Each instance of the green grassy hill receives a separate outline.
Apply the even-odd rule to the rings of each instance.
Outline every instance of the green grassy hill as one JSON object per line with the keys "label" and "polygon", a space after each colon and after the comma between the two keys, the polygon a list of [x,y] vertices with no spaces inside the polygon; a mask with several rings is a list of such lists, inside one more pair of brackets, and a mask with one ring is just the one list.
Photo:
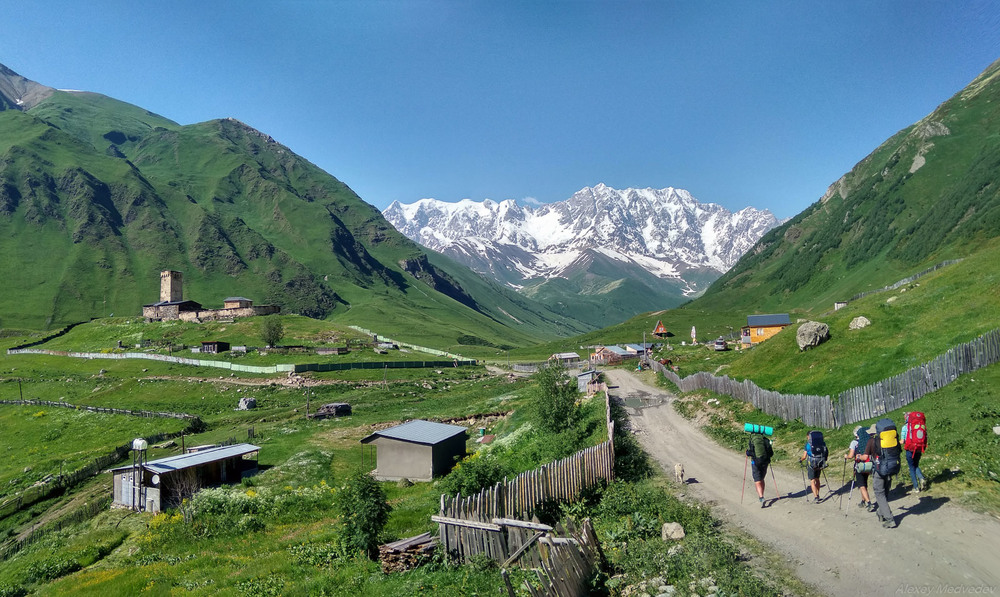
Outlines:
{"label": "green grassy hill", "polygon": [[359,324],[390,335],[445,345],[460,345],[459,338],[478,338],[489,344],[519,346],[544,338],[577,333],[592,327],[471,275],[452,262],[434,257],[395,231],[378,212],[339,181],[264,134],[234,120],[224,119],[183,126],[137,107],[98,94],[56,91],[28,111],[0,110],[0,249],[5,255],[0,271],[8,286],[18,291],[0,294],[0,326],[45,329],[100,316],[140,314],[142,305],[158,300],[158,271],[172,269],[184,272],[185,297],[214,308],[227,296],[248,296],[259,304],[278,304],[284,312]]}
{"label": "green grassy hill", "polygon": [[769,232],[734,268],[715,283],[693,304],[702,309],[743,307],[749,314],[782,311],[821,312],[860,292],[879,288],[944,260],[973,254],[1000,231],[1000,84],[1000,63],[995,63],[968,86],[922,120],[893,136],[835,183],[821,199],[783,225]]}

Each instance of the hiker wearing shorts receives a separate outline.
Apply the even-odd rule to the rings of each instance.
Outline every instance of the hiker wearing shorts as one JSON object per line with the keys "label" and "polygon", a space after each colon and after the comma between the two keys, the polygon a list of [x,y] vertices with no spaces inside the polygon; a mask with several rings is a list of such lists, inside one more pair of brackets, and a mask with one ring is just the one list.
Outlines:
{"label": "hiker wearing shorts", "polygon": [[766,475],[770,460],[773,454],[773,449],[770,441],[763,433],[751,433],[748,447],[746,454],[750,458],[751,465],[752,477],[761,507],[765,506],[764,494]]}
{"label": "hiker wearing shorts", "polygon": [[[807,465],[806,468],[809,481],[813,496],[811,503],[817,503],[820,501],[820,477],[822,473],[822,467],[817,468]],[[806,462],[809,456],[809,434],[807,434],[807,441],[801,456],[800,457],[800,462]],[[807,502],[811,501],[807,497]]]}
{"label": "hiker wearing shorts", "polygon": [[867,439],[864,446],[860,445],[859,433],[862,429],[862,426],[855,426],[853,433],[853,439],[850,444],[848,453],[844,456],[845,460],[852,462],[852,468],[854,476],[854,484],[859,488],[862,498],[860,506],[871,511],[875,511],[876,505],[871,501],[868,490],[868,485],[869,473],[859,471],[857,466],[858,462],[858,458],[863,456],[863,452],[867,446]]}
{"label": "hiker wearing shorts", "polygon": [[[877,505],[876,514],[883,527],[890,528],[895,527],[894,517],[888,502],[888,494],[891,488],[892,476],[886,476],[880,475],[876,470],[871,474],[872,480],[872,486]],[[875,426],[874,424],[869,430],[870,438],[864,452],[870,459],[874,460],[879,449]]]}
{"label": "hiker wearing shorts", "polygon": [[764,494],[766,475],[770,461],[763,461],[751,460],[751,472],[761,507],[764,505]]}

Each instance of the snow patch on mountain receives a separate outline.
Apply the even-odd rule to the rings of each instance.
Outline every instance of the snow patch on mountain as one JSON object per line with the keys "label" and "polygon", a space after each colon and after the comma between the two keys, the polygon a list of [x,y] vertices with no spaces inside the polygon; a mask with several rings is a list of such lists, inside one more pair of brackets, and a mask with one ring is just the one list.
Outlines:
{"label": "snow patch on mountain", "polygon": [[452,203],[425,198],[410,204],[392,203],[382,215],[407,237],[433,250],[448,254],[483,274],[492,276],[515,288],[528,279],[561,277],[581,266],[580,259],[585,251],[594,251],[614,261],[639,266],[654,276],[679,280],[692,294],[704,289],[683,279],[690,270],[725,272],[769,230],[780,223],[769,211],[748,207],[734,213],[716,204],[698,202],[687,190],[671,188],[617,190],[602,184],[582,189],[566,200],[536,207],[520,206],[514,200],[477,202],[466,199]]}

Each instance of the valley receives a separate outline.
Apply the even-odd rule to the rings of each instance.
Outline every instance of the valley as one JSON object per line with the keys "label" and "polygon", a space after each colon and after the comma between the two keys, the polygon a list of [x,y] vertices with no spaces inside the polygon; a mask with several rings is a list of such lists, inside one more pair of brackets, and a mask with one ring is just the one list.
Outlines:
{"label": "valley", "polygon": [[[901,422],[903,408],[925,411],[931,440],[923,466],[932,487],[918,496],[895,489],[900,527],[884,530],[863,513],[838,509],[844,481],[823,480],[831,497],[819,504],[801,504],[794,461],[807,427],[705,389],[683,393],[632,361],[601,368],[613,399],[573,391],[576,380],[548,368],[529,376],[515,374],[512,365],[536,366],[558,353],[645,342],[681,376],[707,371],[783,393],[831,396],[896,376],[1000,326],[1000,186],[999,182],[1000,62],[930,114],[884,142],[799,215],[691,265],[696,276],[670,301],[649,291],[654,276],[585,246],[572,256],[588,267],[513,291],[510,262],[489,277],[408,239],[346,185],[256,129],[228,117],[186,126],[104,95],[45,88],[3,68],[0,91],[25,95],[0,101],[0,270],[7,288],[0,296],[0,451],[0,597],[73,594],[380,595],[494,594],[512,578],[508,594],[531,595],[538,573],[484,557],[457,564],[441,553],[407,573],[386,573],[354,539],[362,525],[348,499],[366,491],[384,517],[366,539],[383,543],[436,532],[442,495],[474,494],[612,439],[615,480],[595,483],[570,500],[532,499],[537,524],[591,520],[605,558],[586,581],[597,595],[671,594],[808,595],[890,594],[914,587],[998,587],[993,546],[1000,503],[1000,365],[993,364],[933,385],[920,399],[881,415]],[[181,496],[159,514],[112,508],[112,469],[131,463],[131,440],[150,437],[149,459],[179,456],[193,446],[252,445],[257,473]],[[428,482],[372,481],[378,450],[361,441],[412,420],[459,423],[470,432],[456,467]],[[153,322],[140,314],[156,299],[157,272],[183,271],[188,296],[215,308],[231,299],[279,307],[278,315]],[[735,499],[746,420],[775,428],[777,499],[761,509]],[[762,343],[743,347],[738,330],[762,313],[787,315],[788,326]],[[807,349],[798,348],[795,333],[810,321],[828,325],[829,338]],[[634,237],[617,251],[637,264],[655,239]],[[349,404],[351,415],[321,419],[306,416],[324,404]],[[655,191],[632,191],[619,215],[634,213]],[[824,431],[831,446],[846,447],[850,425]],[[695,480],[680,486],[665,475],[679,461]],[[660,535],[667,523],[679,523],[687,535],[673,544]],[[924,270],[930,273],[889,290],[871,293]],[[265,330],[278,321],[284,338],[266,340]],[[640,396],[654,396],[659,406],[634,408]],[[602,184],[581,194],[616,194]],[[437,350],[433,362],[412,346]],[[647,338],[659,321],[668,332]],[[30,344],[39,352],[6,351]],[[381,346],[382,334],[402,344]],[[730,350],[713,349],[719,336]]]}

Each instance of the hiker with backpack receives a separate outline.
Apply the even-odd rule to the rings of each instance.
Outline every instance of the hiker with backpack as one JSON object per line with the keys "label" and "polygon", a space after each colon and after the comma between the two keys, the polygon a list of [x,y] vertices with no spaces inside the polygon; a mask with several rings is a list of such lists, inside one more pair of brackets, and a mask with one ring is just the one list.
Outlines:
{"label": "hiker with backpack", "polygon": [[766,475],[771,457],[773,456],[773,448],[770,441],[764,433],[750,433],[749,445],[746,455],[750,458],[752,475],[755,487],[759,497],[759,502],[763,508],[765,504],[764,493]]}
{"label": "hiker with backpack", "polygon": [[807,496],[807,502],[817,503],[821,500],[819,496],[820,490],[820,477],[824,468],[827,466],[828,451],[821,431],[811,431],[807,433],[807,441],[800,459],[800,463],[807,462],[808,480],[809,478],[813,496],[811,501]]}
{"label": "hiker with backpack", "polygon": [[900,467],[900,456],[901,450],[895,425],[891,419],[883,418],[875,423],[873,436],[869,440],[864,453],[874,460],[873,477],[873,489],[877,504],[876,515],[884,528],[894,528],[896,524],[887,498],[890,490],[893,476],[899,473]]}
{"label": "hiker with backpack", "polygon": [[858,485],[862,498],[860,505],[863,508],[873,512],[876,508],[876,504],[871,500],[868,490],[868,480],[871,473],[865,471],[870,467],[863,465],[869,460],[864,454],[870,435],[867,429],[861,426],[856,426],[853,432],[853,439],[850,444],[848,453],[844,457],[846,461],[851,461],[854,478],[852,485]]}
{"label": "hiker with backpack", "polygon": [[900,439],[905,453],[914,492],[926,491],[927,481],[919,467],[919,461],[927,446],[927,433],[925,416],[923,412],[904,413],[904,423],[901,430]]}

